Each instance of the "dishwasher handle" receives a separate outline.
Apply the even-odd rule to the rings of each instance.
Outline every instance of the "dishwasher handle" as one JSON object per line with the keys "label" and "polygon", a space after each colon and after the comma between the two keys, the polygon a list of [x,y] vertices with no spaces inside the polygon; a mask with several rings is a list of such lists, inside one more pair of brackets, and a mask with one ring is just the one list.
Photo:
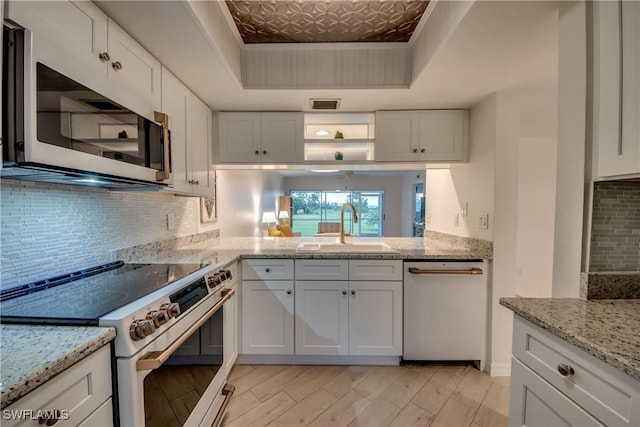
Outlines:
{"label": "dishwasher handle", "polygon": [[479,275],[483,274],[483,270],[479,268],[443,270],[444,269],[422,269],[411,267],[408,270],[410,274],[423,275],[448,274],[451,275]]}

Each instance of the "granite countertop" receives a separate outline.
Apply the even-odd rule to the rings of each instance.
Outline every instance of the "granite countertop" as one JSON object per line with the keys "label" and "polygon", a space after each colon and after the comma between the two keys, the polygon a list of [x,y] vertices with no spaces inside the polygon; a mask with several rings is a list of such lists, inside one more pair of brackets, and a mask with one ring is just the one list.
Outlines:
{"label": "granite countertop", "polygon": [[580,299],[568,299],[500,298],[500,304],[510,309],[523,318],[576,346],[599,359],[623,371],[640,381],[640,299],[598,300],[587,301]]}
{"label": "granite countertop", "polygon": [[0,359],[2,368],[0,374],[0,398],[1,408],[4,408],[40,385],[108,343],[115,338],[115,328],[95,327],[30,326],[26,325],[1,324],[0,329]]}
{"label": "granite countertop", "polygon": [[461,244],[426,238],[366,238],[352,237],[347,239],[348,242],[382,242],[392,247],[395,252],[367,253],[321,252],[295,252],[301,242],[337,242],[337,238],[317,237],[270,238],[256,237],[217,237],[176,249],[142,247],[132,250],[117,251],[114,259],[121,259],[127,262],[140,262],[213,263],[225,265],[240,258],[289,258],[306,259],[315,258],[384,259],[439,260],[492,259],[492,248],[490,244],[474,243]]}

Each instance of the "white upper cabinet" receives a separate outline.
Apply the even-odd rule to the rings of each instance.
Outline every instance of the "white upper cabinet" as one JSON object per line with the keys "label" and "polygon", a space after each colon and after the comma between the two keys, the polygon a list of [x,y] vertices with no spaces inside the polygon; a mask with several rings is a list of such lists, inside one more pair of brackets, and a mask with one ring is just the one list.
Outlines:
{"label": "white upper cabinet", "polygon": [[128,99],[127,105],[132,105],[138,98],[150,102],[152,108],[159,109],[161,102],[161,65],[157,60],[115,23],[109,19],[108,34],[108,50],[110,58],[108,69],[108,75],[115,85],[121,92],[120,99]]}
{"label": "white upper cabinet", "polygon": [[218,154],[215,158],[216,162],[228,163],[241,162],[250,162],[259,163],[261,160],[261,117],[260,113],[236,112],[221,112],[217,114],[218,120]]}
{"label": "white upper cabinet", "polygon": [[453,162],[466,162],[468,155],[468,113],[463,110],[422,110],[418,111],[376,111],[376,128],[375,157],[376,161]]}
{"label": "white upper cabinet", "polygon": [[262,163],[292,163],[304,161],[304,118],[303,113],[295,112],[288,112],[284,113],[276,112],[272,113],[267,112],[261,113]]}
{"label": "white upper cabinet", "polygon": [[594,141],[596,145],[596,176],[600,178],[613,177],[621,177],[640,174],[640,24],[640,2],[608,2],[594,2]]}
{"label": "white upper cabinet", "polygon": [[108,41],[108,17],[92,3],[87,1],[5,1],[7,17],[43,38],[37,41],[47,44],[41,50],[37,44],[39,58],[52,67],[57,67],[66,74],[72,76],[67,69],[86,72],[91,71],[104,78],[108,72],[105,65]]}
{"label": "white upper cabinet", "polygon": [[214,178],[211,172],[211,110],[194,95],[175,77],[167,70],[163,68],[162,73],[162,110],[169,116],[169,128],[171,132],[171,150],[173,190],[180,193],[212,197],[214,193]]}
{"label": "white upper cabinet", "polygon": [[303,112],[219,112],[218,117],[218,154],[215,158],[218,163],[298,163],[304,161]]}
{"label": "white upper cabinet", "polygon": [[134,111],[152,120],[154,110],[159,110],[161,105],[161,64],[90,1],[12,1],[7,4],[8,18],[32,32],[33,62],[41,62],[46,65]]}

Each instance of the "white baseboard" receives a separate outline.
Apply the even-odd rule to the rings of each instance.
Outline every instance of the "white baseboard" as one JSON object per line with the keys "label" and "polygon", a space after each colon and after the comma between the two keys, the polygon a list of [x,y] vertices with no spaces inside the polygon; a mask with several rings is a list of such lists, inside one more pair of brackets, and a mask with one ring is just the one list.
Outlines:
{"label": "white baseboard", "polygon": [[507,363],[490,363],[488,373],[491,376],[511,376],[511,362]]}

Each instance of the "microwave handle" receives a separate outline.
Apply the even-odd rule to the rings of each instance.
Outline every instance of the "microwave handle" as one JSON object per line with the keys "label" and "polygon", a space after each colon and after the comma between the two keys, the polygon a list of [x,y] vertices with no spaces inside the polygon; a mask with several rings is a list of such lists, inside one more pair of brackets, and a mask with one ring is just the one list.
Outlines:
{"label": "microwave handle", "polygon": [[163,131],[163,147],[164,151],[163,156],[163,171],[156,171],[156,180],[161,181],[170,178],[170,171],[171,167],[170,160],[170,142],[168,126],[168,115],[162,112],[154,111],[154,121],[161,123]]}

